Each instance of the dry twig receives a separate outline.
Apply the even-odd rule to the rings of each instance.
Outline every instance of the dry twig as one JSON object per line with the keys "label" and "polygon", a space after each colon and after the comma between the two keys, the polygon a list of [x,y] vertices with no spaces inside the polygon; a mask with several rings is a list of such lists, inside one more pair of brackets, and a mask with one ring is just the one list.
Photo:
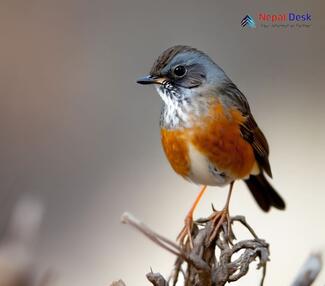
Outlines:
{"label": "dry twig", "polygon": [[310,255],[301,268],[297,276],[292,285],[293,286],[307,286],[312,285],[312,284],[318,275],[321,270],[322,266],[322,261],[321,254],[319,253],[315,253]]}
{"label": "dry twig", "polygon": [[[146,275],[148,279],[154,286],[166,286],[170,284],[175,286],[181,273],[184,275],[184,286],[197,285],[207,286],[211,285],[220,286],[224,285],[228,282],[236,281],[248,273],[249,266],[255,259],[259,259],[258,268],[263,268],[263,276],[260,284],[263,285],[266,269],[266,264],[269,259],[269,245],[263,240],[258,238],[254,231],[247,223],[244,217],[240,216],[230,217],[230,224],[237,222],[241,223],[251,234],[254,238],[234,243],[224,237],[227,232],[228,226],[226,222],[212,241],[207,243],[209,235],[213,229],[212,221],[200,220],[200,225],[196,224],[193,229],[192,235],[193,247],[192,249],[188,243],[183,247],[156,233],[131,215],[125,212],[122,217],[122,222],[131,225],[157,244],[177,256],[172,274],[167,282],[160,273],[150,273]],[[234,259],[234,255],[242,250],[238,258]]]}

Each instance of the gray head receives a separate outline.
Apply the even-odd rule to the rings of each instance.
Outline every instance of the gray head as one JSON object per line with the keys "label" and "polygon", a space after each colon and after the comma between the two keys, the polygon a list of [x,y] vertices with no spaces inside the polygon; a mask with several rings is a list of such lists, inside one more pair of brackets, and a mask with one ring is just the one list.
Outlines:
{"label": "gray head", "polygon": [[205,53],[188,46],[177,45],[165,50],[158,58],[155,62],[148,76],[142,78],[137,81],[140,84],[156,84],[157,89],[163,100],[166,101],[166,95],[169,100],[178,101],[186,99],[190,99],[196,96],[200,96],[211,89],[217,90],[216,89],[229,80],[222,69],[211,60]]}

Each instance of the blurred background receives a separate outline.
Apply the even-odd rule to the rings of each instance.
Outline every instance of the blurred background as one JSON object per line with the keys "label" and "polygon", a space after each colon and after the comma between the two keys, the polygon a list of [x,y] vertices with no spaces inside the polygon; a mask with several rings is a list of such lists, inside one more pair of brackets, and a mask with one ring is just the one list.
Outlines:
{"label": "blurred background", "polygon": [[[0,4],[0,131],[0,233],[4,233],[10,213],[17,200],[23,196],[32,196],[43,202],[42,222],[33,254],[35,264],[41,269],[53,269],[56,275],[56,285],[109,285],[113,280],[122,278],[128,285],[147,285],[145,274],[151,269],[168,275],[175,257],[153,244],[129,227],[120,224],[120,216],[125,211],[131,212],[159,232],[170,238],[175,238],[183,224],[184,217],[197,194],[199,187],[188,183],[173,172],[164,156],[160,143],[159,127],[160,99],[152,87],[138,86],[135,82],[138,77],[147,73],[156,57],[165,49],[176,44],[187,44],[205,51],[222,67],[248,98],[254,115],[268,139],[271,149],[270,159],[274,178],[273,183],[287,202],[286,212],[273,211],[265,215],[258,207],[242,182],[236,184],[231,206],[232,214],[244,214],[257,233],[271,244],[271,258],[265,285],[288,285],[309,253],[318,249],[325,252],[325,193],[322,180],[324,171],[325,154],[324,113],[325,38],[324,3],[320,1],[215,1],[154,1],[82,0],[32,1],[2,0]],[[260,12],[273,13],[312,13],[312,26],[308,28],[269,28],[243,29],[240,25],[241,18],[248,14],[255,16]],[[217,207],[223,206],[226,196],[226,189],[210,188],[198,208],[196,217],[209,215],[211,202]],[[256,285],[261,274],[252,269],[239,285]],[[324,272],[315,285],[323,285],[325,278]]]}

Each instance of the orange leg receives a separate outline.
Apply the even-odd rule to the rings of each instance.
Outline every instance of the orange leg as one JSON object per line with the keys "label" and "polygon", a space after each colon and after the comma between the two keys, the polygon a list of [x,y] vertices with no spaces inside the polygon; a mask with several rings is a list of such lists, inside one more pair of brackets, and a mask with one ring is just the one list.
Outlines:
{"label": "orange leg", "polygon": [[188,238],[191,247],[193,247],[192,238],[191,240],[191,235],[193,224],[193,214],[207,187],[206,185],[204,186],[203,186],[201,190],[193,204],[187,215],[185,219],[185,224],[183,228],[177,237],[177,241],[178,239],[183,246],[185,243],[186,238]]}
{"label": "orange leg", "polygon": [[214,239],[219,232],[220,229],[225,221],[226,219],[227,221],[227,228],[226,239],[230,241],[230,243],[233,237],[230,223],[229,208],[230,200],[233,188],[234,182],[231,182],[228,194],[226,203],[224,207],[221,211],[216,211],[212,214],[208,220],[212,220],[215,226],[208,238],[208,244],[210,244]]}

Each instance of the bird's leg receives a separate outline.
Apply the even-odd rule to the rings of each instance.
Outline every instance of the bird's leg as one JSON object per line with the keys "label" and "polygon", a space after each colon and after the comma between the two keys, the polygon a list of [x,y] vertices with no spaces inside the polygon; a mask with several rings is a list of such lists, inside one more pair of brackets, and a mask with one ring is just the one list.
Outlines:
{"label": "bird's leg", "polygon": [[207,219],[212,222],[214,227],[213,227],[211,232],[209,236],[208,237],[208,242],[207,240],[208,245],[213,241],[221,229],[221,228],[227,219],[227,230],[225,230],[225,239],[229,241],[230,243],[233,238],[233,234],[232,234],[230,217],[229,212],[229,205],[233,187],[234,182],[231,182],[228,194],[226,203],[224,207],[221,211],[218,211],[214,210],[214,213]]}
{"label": "bird's leg", "polygon": [[191,248],[193,248],[193,244],[191,234],[193,226],[193,215],[194,211],[203,195],[207,187],[208,186],[203,186],[199,194],[193,204],[186,217],[184,221],[185,224],[181,231],[177,237],[177,239],[180,243],[181,245],[185,245],[186,243],[186,239],[188,239]]}

